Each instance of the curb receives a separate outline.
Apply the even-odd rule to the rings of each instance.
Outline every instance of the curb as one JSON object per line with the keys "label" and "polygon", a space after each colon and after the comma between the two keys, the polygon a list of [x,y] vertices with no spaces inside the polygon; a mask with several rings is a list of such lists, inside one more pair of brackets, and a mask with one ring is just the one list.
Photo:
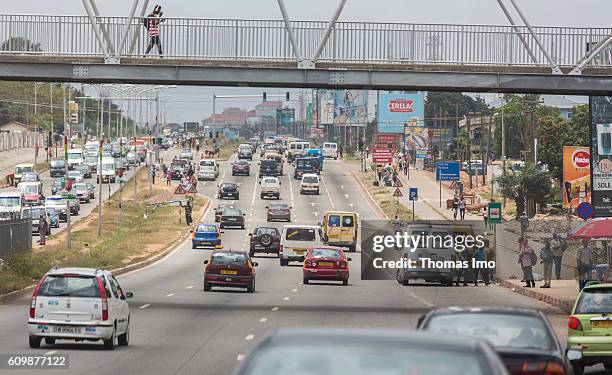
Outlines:
{"label": "curb", "polygon": [[555,297],[544,294],[537,291],[532,288],[527,288],[520,286],[518,286],[506,280],[502,280],[500,284],[504,287],[522,295],[544,302],[555,307],[557,307],[564,311],[565,313],[570,314],[573,308],[574,303]]}
{"label": "curb", "polygon": [[[187,240],[190,234],[188,233],[173,243],[169,245],[166,249],[150,258],[139,262],[115,269],[109,271],[114,275],[117,276],[143,268],[162,260],[173,252],[182,244]],[[31,290],[35,287],[35,283],[19,290],[0,295],[0,305],[16,300],[24,296],[29,294]],[[208,199],[203,212],[198,221],[200,221],[204,218],[211,206],[212,201]]]}
{"label": "curb", "polygon": [[356,180],[361,188],[367,195],[369,199],[380,215],[387,220],[391,220],[389,218],[380,207],[376,202],[369,192],[367,188],[363,183],[357,176],[355,172],[351,172],[352,177]]}

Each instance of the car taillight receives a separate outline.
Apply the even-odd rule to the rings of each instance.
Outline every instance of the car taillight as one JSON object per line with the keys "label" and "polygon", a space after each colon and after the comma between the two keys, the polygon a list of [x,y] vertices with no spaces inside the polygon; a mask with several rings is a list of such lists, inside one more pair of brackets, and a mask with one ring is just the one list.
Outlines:
{"label": "car taillight", "polygon": [[544,372],[544,375],[566,375],[566,372],[564,368],[561,364],[554,362],[549,362]]}
{"label": "car taillight", "polygon": [[98,286],[100,291],[100,295],[102,300],[102,320],[107,322],[108,318],[108,303],[107,298],[106,291],[104,287],[102,279],[100,277],[96,277],[96,278],[98,282]]}
{"label": "car taillight", "polygon": [[284,248],[282,244],[281,244],[279,249],[279,253],[283,254],[281,253],[283,253],[283,248]]}
{"label": "car taillight", "polygon": [[46,276],[43,276],[39,281],[36,286],[33,293],[32,297],[31,302],[29,313],[30,318],[35,318],[35,314],[37,297],[39,293],[40,287]]}
{"label": "car taillight", "polygon": [[343,268],[347,267],[347,262],[343,261],[338,261],[337,264],[339,267]]}
{"label": "car taillight", "polygon": [[580,320],[577,318],[573,316],[570,316],[568,319],[568,328],[574,330],[582,330],[582,326]]}
{"label": "car taillight", "polygon": [[311,267],[315,267],[317,266],[317,262],[313,261],[311,261],[310,264]]}
{"label": "car taillight", "polygon": [[192,234],[192,238],[196,238],[196,234],[194,231]]}

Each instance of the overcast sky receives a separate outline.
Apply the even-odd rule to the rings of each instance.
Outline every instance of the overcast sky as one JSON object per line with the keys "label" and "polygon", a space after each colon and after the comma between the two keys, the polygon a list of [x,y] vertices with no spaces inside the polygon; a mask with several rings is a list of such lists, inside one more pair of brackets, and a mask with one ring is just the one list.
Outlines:
{"label": "overcast sky", "polygon": [[[508,24],[496,0],[349,0],[340,19],[346,21],[484,24]],[[542,26],[609,27],[612,13],[612,0],[517,0],[526,15],[532,24]],[[271,19],[280,19],[281,17],[276,0],[159,0],[150,2],[149,10],[156,4],[163,5],[165,17]],[[181,122],[202,120],[212,112],[212,94],[247,94],[260,93],[262,89],[180,87],[173,90],[172,98],[176,101],[167,104],[168,120]],[[82,0],[22,0],[16,1],[0,0],[2,3],[1,14],[58,14],[85,15]],[[290,16],[297,20],[326,20],[332,15],[338,0],[285,0]],[[127,15],[133,0],[95,0],[103,15],[123,16]],[[224,101],[218,105],[218,113],[224,107],[234,105],[253,107],[253,98],[239,101]],[[505,4],[510,4],[510,0],[505,0]],[[287,90],[275,90],[279,93]]]}

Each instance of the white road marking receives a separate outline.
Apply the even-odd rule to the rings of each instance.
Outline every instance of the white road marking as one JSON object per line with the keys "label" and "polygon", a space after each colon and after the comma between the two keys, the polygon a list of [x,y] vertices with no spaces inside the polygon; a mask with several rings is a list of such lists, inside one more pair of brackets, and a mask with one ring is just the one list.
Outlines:
{"label": "white road marking", "polygon": [[251,341],[256,337],[252,334],[250,334],[246,336],[245,339],[247,341]]}
{"label": "white road marking", "polygon": [[344,194],[345,198],[348,199],[349,197],[349,195],[348,194]]}
{"label": "white road marking", "polygon": [[253,206],[254,205],[257,193],[257,189],[258,185],[256,182],[255,186],[255,190],[254,188],[252,199],[251,202],[251,206]]}
{"label": "white road marking", "polygon": [[288,176],[290,189],[291,203],[292,208],[294,205],[295,207],[294,200],[294,196],[292,184],[292,176]]}
{"label": "white road marking", "polygon": [[348,203],[348,207],[349,205],[352,209],[354,206],[354,204],[352,203]]}
{"label": "white road marking", "polygon": [[165,296],[167,297],[171,297],[175,294],[174,293],[170,293]]}
{"label": "white road marking", "polygon": [[335,209],[335,205],[331,197],[331,195],[329,191],[326,183],[324,178],[322,177],[321,176],[321,181],[322,181],[328,197],[332,206],[332,209]]}
{"label": "white road marking", "polygon": [[312,212],[315,217],[318,216],[318,212]]}
{"label": "white road marking", "polygon": [[43,354],[48,355],[52,355],[58,352],[56,351],[58,350],[53,350],[49,351]]}
{"label": "white road marking", "polygon": [[292,289],[293,294],[294,293],[298,292],[298,289],[294,288],[295,289]]}
{"label": "white road marking", "polygon": [[343,191],[344,190],[344,186],[342,185],[340,185],[340,187]]}
{"label": "white road marking", "polygon": [[273,311],[278,311],[279,309],[279,307],[274,307],[270,310]]}
{"label": "white road marking", "polygon": [[144,309],[150,306],[150,304],[145,304],[139,307],[140,309]]}
{"label": "white road marking", "polygon": [[244,354],[238,354],[237,357],[237,361],[240,362],[244,360],[245,356]]}
{"label": "white road marking", "polygon": [[193,285],[189,285],[191,286],[187,286],[186,289],[192,289],[193,287]]}
{"label": "white road marking", "polygon": [[312,202],[310,203],[313,208],[316,204],[315,202],[314,202]]}
{"label": "white road marking", "polygon": [[264,317],[262,318],[261,319],[260,317],[259,322],[263,323],[267,321],[269,319]]}
{"label": "white road marking", "polygon": [[282,299],[286,301],[290,300],[290,297],[286,296]]}

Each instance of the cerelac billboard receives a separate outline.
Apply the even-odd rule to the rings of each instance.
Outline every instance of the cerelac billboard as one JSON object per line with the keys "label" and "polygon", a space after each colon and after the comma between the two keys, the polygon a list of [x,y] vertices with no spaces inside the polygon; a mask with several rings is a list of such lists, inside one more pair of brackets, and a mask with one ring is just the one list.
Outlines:
{"label": "cerelac billboard", "polygon": [[590,162],[590,152],[589,147],[565,146],[563,153],[563,187],[564,207],[576,208],[581,202],[590,202],[591,195]]}
{"label": "cerelac billboard", "polygon": [[379,133],[393,133],[404,134],[404,124],[414,127],[423,127],[424,111],[424,93],[409,94],[401,93],[381,93],[379,100]]}

